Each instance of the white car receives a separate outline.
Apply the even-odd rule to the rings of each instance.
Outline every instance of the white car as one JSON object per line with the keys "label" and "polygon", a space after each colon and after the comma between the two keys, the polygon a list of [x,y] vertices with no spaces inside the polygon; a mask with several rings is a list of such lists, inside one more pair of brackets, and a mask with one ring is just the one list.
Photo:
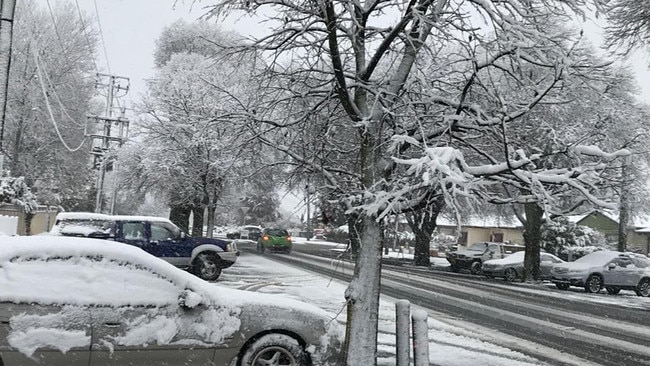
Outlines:
{"label": "white car", "polygon": [[567,262],[553,266],[551,274],[551,280],[560,289],[565,290],[572,286],[583,287],[587,293],[596,293],[605,288],[609,294],[617,294],[621,289],[634,290],[637,295],[646,297],[650,296],[650,260],[646,257],[632,253],[624,253],[616,251],[598,251],[586,255],[573,262]]}
{"label": "white car", "polygon": [[[525,252],[523,250],[515,253],[511,254],[504,258],[487,260],[482,264],[482,271],[484,275],[491,278],[494,277],[502,277],[507,281],[514,281],[521,278],[523,273]],[[540,255],[540,279],[550,279],[553,265],[565,262],[564,261],[552,254],[543,252]]]}
{"label": "white car", "polygon": [[92,366],[97,365],[283,365],[292,366],[341,365],[340,347],[345,330],[330,313],[312,305],[280,296],[232,289],[206,282],[131,245],[95,239],[54,236],[41,237],[3,237],[0,253],[0,365]]}

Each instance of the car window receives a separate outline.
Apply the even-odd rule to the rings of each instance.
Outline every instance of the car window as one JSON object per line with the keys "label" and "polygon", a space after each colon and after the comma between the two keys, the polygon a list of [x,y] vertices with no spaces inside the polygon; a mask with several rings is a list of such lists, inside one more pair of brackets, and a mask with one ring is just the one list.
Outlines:
{"label": "car window", "polygon": [[172,240],[176,240],[180,238],[180,230],[174,226],[167,224],[169,223],[155,222],[151,222],[151,241]]}
{"label": "car window", "polygon": [[124,222],[122,225],[123,237],[128,240],[145,240],[145,227],[143,222]]}
{"label": "car window", "polygon": [[103,220],[87,219],[67,219],[63,220],[59,219],[55,224],[60,234],[67,235],[80,234],[78,235],[87,236],[96,233],[103,233],[110,234],[113,228],[112,222]]}
{"label": "car window", "polygon": [[548,262],[552,263],[556,261],[551,257],[547,255],[543,255],[543,253],[540,258],[540,261],[543,262]]}
{"label": "car window", "polygon": [[288,234],[287,230],[283,229],[268,229],[267,232],[268,235],[273,236],[288,236]]}
{"label": "car window", "polygon": [[[170,281],[142,266],[126,262],[121,262],[100,257],[72,257],[25,258],[19,257],[13,259],[0,269],[0,301],[7,301],[19,303],[33,303],[46,305],[117,306],[148,306],[165,305],[175,303],[182,290]],[[44,272],[52,280],[42,280]]]}
{"label": "car window", "polygon": [[632,266],[632,262],[630,258],[624,257],[618,257],[620,258],[616,258],[609,263],[617,264],[615,265],[619,267],[626,268]]}
{"label": "car window", "polygon": [[636,267],[642,268],[646,268],[650,267],[650,260],[643,258],[636,257],[632,257],[632,261]]}

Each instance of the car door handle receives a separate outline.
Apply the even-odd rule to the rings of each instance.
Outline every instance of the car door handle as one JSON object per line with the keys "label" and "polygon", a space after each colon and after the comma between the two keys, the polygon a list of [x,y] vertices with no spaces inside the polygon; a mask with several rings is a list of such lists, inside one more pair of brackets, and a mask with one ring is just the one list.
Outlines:
{"label": "car door handle", "polygon": [[114,327],[118,327],[122,326],[123,323],[119,322],[105,322],[104,324],[105,326],[113,328]]}

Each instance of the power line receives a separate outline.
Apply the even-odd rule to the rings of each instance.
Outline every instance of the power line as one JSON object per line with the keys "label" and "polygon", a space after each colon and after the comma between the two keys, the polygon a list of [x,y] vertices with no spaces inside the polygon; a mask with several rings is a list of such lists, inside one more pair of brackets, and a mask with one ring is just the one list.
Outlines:
{"label": "power line", "polygon": [[112,74],[109,62],[107,50],[102,28],[99,16],[98,5],[97,7],[97,2],[98,1],[94,0],[94,4],[96,15],[97,22],[100,35],[100,37],[106,61],[107,67],[109,74]]}
{"label": "power line", "polygon": [[75,152],[79,150],[84,145],[85,141],[85,136],[78,148],[72,148],[67,145],[62,136],[60,132],[50,105],[48,96],[42,73],[43,71],[40,65],[37,53],[36,52],[36,47],[32,47],[32,52],[34,59],[36,67],[37,74],[41,87],[50,119],[53,124],[56,133],[59,139],[67,150],[71,152]]}
{"label": "power line", "polygon": [[[75,0],[76,7],[79,15],[82,28],[88,47],[89,52],[93,49],[87,30],[83,16],[83,14],[79,5],[78,0]],[[95,67],[96,72],[98,75],[99,71],[99,68],[93,55],[90,56],[92,56],[92,61]]]}
{"label": "power line", "polygon": [[47,4],[51,20],[52,20],[53,25],[55,32],[56,35],[59,41],[59,44],[64,54],[66,53],[66,51],[63,45],[62,39],[53,13],[50,2],[51,1],[47,0]]}

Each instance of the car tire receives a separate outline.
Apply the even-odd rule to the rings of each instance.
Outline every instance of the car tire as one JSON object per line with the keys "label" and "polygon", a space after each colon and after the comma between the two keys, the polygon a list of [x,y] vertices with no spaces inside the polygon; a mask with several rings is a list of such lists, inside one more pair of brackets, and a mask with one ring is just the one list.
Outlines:
{"label": "car tire", "polygon": [[606,286],[605,288],[608,294],[613,295],[614,295],[618,294],[621,290],[621,288],[616,286]]}
{"label": "car tire", "polygon": [[593,274],[588,277],[586,282],[585,283],[585,291],[588,293],[597,293],[601,291],[603,287],[603,282],[602,278],[598,275],[597,274]]}
{"label": "car tire", "polygon": [[201,253],[195,258],[193,266],[194,270],[194,274],[200,278],[207,281],[214,281],[218,279],[221,274],[222,269],[221,262],[219,258],[216,254],[208,253]]}
{"label": "car tire", "polygon": [[477,275],[481,274],[482,270],[482,263],[479,261],[474,261],[476,262],[472,262],[470,268],[470,272],[475,275]]}
{"label": "car tire", "polygon": [[242,354],[239,361],[238,366],[246,366],[269,365],[304,366],[311,365],[310,358],[298,341],[288,335],[280,334],[268,334],[261,337],[250,344]]}
{"label": "car tire", "polygon": [[635,293],[639,296],[646,297],[650,297],[650,278],[643,278],[638,284],[635,289]]}
{"label": "car tire", "polygon": [[569,284],[563,283],[555,283],[556,287],[561,290],[568,290],[570,286]]}
{"label": "car tire", "polygon": [[517,280],[518,276],[516,270],[513,268],[507,268],[504,273],[504,277],[505,281],[509,282],[513,282]]}

